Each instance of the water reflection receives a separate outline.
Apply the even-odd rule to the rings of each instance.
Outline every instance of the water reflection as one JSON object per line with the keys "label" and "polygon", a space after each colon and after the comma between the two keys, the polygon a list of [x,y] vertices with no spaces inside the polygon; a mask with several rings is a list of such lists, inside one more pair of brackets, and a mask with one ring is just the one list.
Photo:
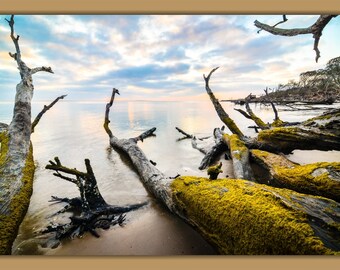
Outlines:
{"label": "water reflection", "polygon": [[[105,103],[79,103],[63,101],[59,103],[42,118],[33,135],[34,155],[37,165],[33,193],[30,206],[13,249],[14,254],[99,255],[134,255],[212,254],[216,253],[200,236],[185,224],[154,203],[134,170],[128,157],[109,148],[109,139],[103,128]],[[204,171],[198,170],[203,154],[192,148],[190,140],[176,140],[182,137],[175,129],[176,125],[189,133],[201,136],[211,136],[214,128],[223,126],[210,102],[115,102],[111,110],[111,130],[119,138],[135,137],[152,127],[157,127],[156,135],[139,144],[149,159],[157,162],[157,167],[167,175],[206,175]],[[63,197],[74,197],[79,195],[75,185],[54,177],[51,172],[44,169],[49,160],[57,155],[65,166],[75,167],[79,170],[85,170],[84,159],[89,157],[103,197],[109,204],[123,205],[147,201],[151,203],[144,208],[127,214],[127,225],[123,228],[114,228],[99,233],[104,236],[98,240],[89,235],[82,239],[64,242],[55,249],[51,249],[52,244],[47,237],[35,233],[52,221],[49,216],[60,209],[62,205],[50,205],[48,201],[52,195]],[[255,136],[254,130],[246,128],[254,124],[234,110],[234,104],[222,103],[225,109],[246,135]],[[310,111],[304,113],[296,112],[280,112],[281,119],[288,121],[301,121],[321,113]],[[253,106],[253,111],[266,122],[272,122],[274,115],[270,107]],[[224,174],[232,177],[230,162],[224,161]],[[298,162],[303,162],[306,154],[299,152],[291,157]],[[57,222],[67,221],[68,214],[52,218]],[[329,153],[318,151],[315,155],[322,161]],[[9,119],[9,111],[2,109],[1,119]],[[339,152],[333,152],[331,159],[340,160]],[[33,104],[33,116],[42,108]]]}

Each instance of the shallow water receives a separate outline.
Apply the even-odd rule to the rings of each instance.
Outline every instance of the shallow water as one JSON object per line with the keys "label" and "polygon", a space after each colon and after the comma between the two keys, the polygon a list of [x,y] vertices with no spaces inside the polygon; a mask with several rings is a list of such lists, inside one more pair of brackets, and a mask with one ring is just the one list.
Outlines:
{"label": "shallow water", "polygon": [[[61,100],[43,116],[32,137],[35,161],[37,166],[34,183],[34,189],[30,206],[13,247],[13,254],[80,255],[147,255],[216,254],[213,248],[193,229],[157,204],[145,189],[138,176],[131,166],[130,162],[124,155],[120,155],[109,147],[109,139],[103,128],[105,103],[84,103]],[[206,173],[197,169],[204,155],[192,148],[190,140],[177,140],[183,136],[175,130],[176,125],[191,134],[195,134],[202,137],[211,135],[214,128],[222,126],[210,102],[149,102],[145,101],[125,102],[114,102],[111,112],[111,129],[118,138],[134,137],[153,127],[157,128],[156,135],[138,144],[149,158],[157,163],[157,167],[168,176],[183,175],[206,175]],[[54,243],[37,232],[45,227],[51,222],[65,222],[68,218],[67,213],[53,218],[48,217],[61,208],[61,204],[52,204],[48,202],[52,195],[63,197],[78,197],[78,191],[75,185],[55,177],[43,167],[57,155],[65,166],[75,167],[79,170],[85,170],[84,159],[89,157],[98,182],[99,189],[107,202],[111,204],[122,205],[148,201],[148,205],[140,209],[127,214],[127,220],[124,227],[116,226],[107,231],[98,231],[101,236],[98,240],[91,235],[87,235],[82,239],[66,241],[54,249]],[[319,151],[295,151],[290,157],[294,162],[307,163],[321,161],[340,161],[340,156],[338,151],[323,152]],[[247,135],[254,135],[254,130],[247,128],[252,122],[233,110],[234,105],[230,103],[223,103],[224,108]],[[301,121],[322,113],[318,111],[280,111],[281,119],[287,121]],[[11,117],[12,103],[0,103],[0,122],[9,122]],[[267,107],[253,106],[253,111],[266,121],[272,121],[273,115],[271,108]],[[33,103],[33,116],[42,109],[44,103]],[[231,175],[229,161],[224,161],[224,175]]]}

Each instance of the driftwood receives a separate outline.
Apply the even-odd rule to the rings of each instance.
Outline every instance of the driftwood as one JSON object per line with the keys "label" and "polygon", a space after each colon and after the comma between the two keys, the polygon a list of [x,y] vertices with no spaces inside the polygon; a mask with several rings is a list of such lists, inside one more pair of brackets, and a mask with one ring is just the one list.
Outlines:
{"label": "driftwood", "polygon": [[[55,224],[53,223],[41,232],[44,233],[55,233],[55,240],[62,240],[67,238],[82,237],[87,231],[96,237],[100,237],[96,230],[97,228],[108,229],[112,226],[117,225],[122,225],[125,220],[125,216],[124,213],[134,210],[146,205],[148,202],[125,206],[117,206],[107,204],[100,192],[98,188],[96,179],[92,168],[90,164],[90,160],[85,159],[86,172],[82,172],[75,169],[71,169],[62,165],[58,157],[55,157],[45,168],[56,172],[53,175],[67,181],[76,184],[80,193],[80,197],[72,198],[72,199],[53,196],[51,202],[66,203],[66,206],[56,213],[51,216],[54,216],[69,211],[73,212],[74,215],[70,217],[70,222],[65,224]],[[70,174],[73,178],[69,176]]]}
{"label": "driftwood", "polygon": [[244,180],[223,179],[211,180],[204,178],[179,176],[174,179],[168,178],[148,161],[145,155],[139,148],[135,139],[118,139],[109,128],[109,113],[117,90],[113,89],[111,99],[106,108],[104,127],[110,139],[110,146],[128,155],[140,176],[141,180],[152,195],[172,212],[194,227],[213,245],[223,254],[334,254],[340,250],[339,242],[339,235],[340,205],[334,201],[309,195],[302,195],[293,191],[285,190],[262,185]]}
{"label": "driftwood", "polygon": [[9,20],[6,19],[10,27],[10,36],[14,44],[15,49],[15,53],[8,53],[17,63],[21,79],[20,83],[16,87],[16,91],[15,102],[12,120],[7,129],[2,129],[0,136],[1,147],[0,164],[0,254],[10,254],[12,244],[17,234],[20,225],[27,211],[32,191],[32,185],[35,168],[33,160],[33,149],[30,141],[31,135],[31,102],[34,89],[32,75],[41,71],[53,73],[51,67],[45,67],[29,68],[22,59],[19,43],[19,36],[14,34],[14,14]]}

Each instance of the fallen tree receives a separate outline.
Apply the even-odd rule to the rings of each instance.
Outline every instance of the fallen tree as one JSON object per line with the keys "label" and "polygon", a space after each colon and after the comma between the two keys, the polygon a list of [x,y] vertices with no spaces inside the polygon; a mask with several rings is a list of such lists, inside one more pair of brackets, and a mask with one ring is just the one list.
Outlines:
{"label": "fallen tree", "polygon": [[[119,93],[117,89],[113,89],[110,101],[106,106],[104,127],[109,137],[110,145],[115,149],[120,149],[119,153],[128,155],[140,176],[141,180],[149,192],[172,212],[194,227],[214,246],[223,254],[337,254],[340,249],[340,232],[339,228],[340,216],[340,205],[334,201],[329,199],[302,194],[290,190],[271,187],[240,179],[223,179],[211,180],[204,178],[186,176],[181,176],[174,179],[167,177],[152,164],[137,145],[138,137],[146,138],[145,134],[153,134],[155,128],[136,138],[124,139],[118,139],[109,128],[109,115],[115,95]],[[223,108],[218,105],[214,108]],[[221,169],[218,165],[217,171]]]}

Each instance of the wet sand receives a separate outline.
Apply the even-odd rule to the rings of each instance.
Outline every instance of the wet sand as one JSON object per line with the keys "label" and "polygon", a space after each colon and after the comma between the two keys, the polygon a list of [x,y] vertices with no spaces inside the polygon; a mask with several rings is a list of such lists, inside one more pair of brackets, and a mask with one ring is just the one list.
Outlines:
{"label": "wet sand", "polygon": [[49,249],[46,255],[57,255],[66,256],[71,255],[75,256],[80,255],[176,255],[202,255],[217,254],[215,250],[195,231],[186,224],[163,209],[156,211],[147,206],[143,209],[127,214],[127,221],[125,227],[116,226],[106,231],[102,230],[97,232],[101,235],[100,239],[88,234],[82,239],[75,239],[66,243],[55,249]]}

